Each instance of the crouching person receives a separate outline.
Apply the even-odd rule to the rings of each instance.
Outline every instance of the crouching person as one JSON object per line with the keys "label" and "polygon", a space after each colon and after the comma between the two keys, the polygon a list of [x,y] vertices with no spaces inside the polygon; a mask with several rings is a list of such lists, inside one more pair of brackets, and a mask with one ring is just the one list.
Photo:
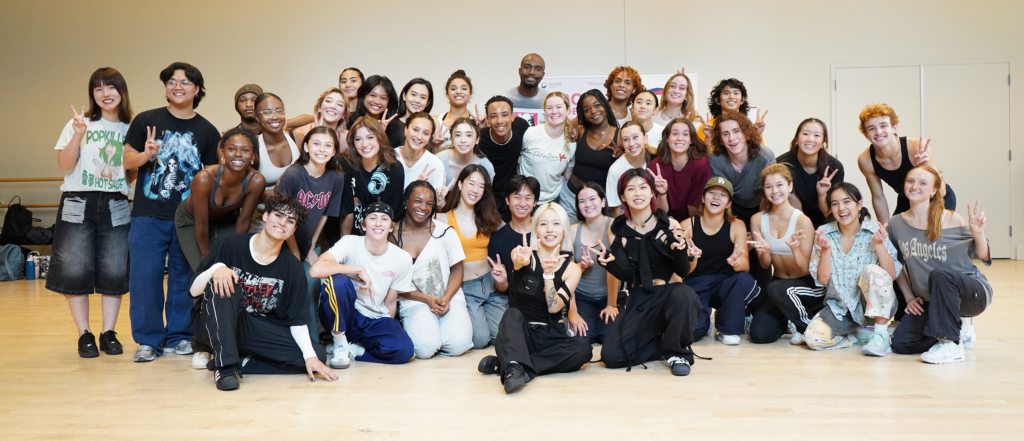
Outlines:
{"label": "crouching person", "polygon": [[291,374],[306,373],[312,382],[317,371],[330,382],[338,377],[322,363],[326,356],[323,350],[311,341],[307,327],[309,313],[306,281],[301,263],[290,252],[282,252],[282,245],[306,219],[308,210],[294,199],[275,193],[265,200],[264,227],[260,233],[232,235],[219,244],[199,265],[190,288],[191,295],[199,298],[190,311],[195,344],[198,350],[193,359],[193,367],[199,367],[207,360],[207,367],[215,371],[215,385],[220,390],[239,389],[239,378],[243,374]]}

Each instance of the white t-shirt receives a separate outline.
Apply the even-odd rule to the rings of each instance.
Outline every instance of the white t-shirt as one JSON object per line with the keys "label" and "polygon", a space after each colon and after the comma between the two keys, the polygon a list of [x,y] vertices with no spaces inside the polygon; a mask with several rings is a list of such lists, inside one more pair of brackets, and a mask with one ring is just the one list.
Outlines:
{"label": "white t-shirt", "polygon": [[665,126],[657,123],[658,122],[652,122],[652,126],[651,130],[647,131],[646,134],[648,138],[648,145],[657,148],[662,138],[662,134]]}
{"label": "white t-shirt", "polygon": [[[124,141],[129,125],[122,122],[110,122],[101,118],[96,121],[86,120],[86,133],[81,142],[78,161],[74,169],[67,173],[60,188],[61,192],[95,191],[118,192],[127,195],[129,191],[129,186],[126,180],[123,163]],[[54,148],[56,150],[63,150],[74,137],[73,120],[68,120]]]}
{"label": "white t-shirt", "polygon": [[390,242],[387,251],[379,256],[375,256],[368,251],[365,245],[365,237],[350,235],[343,237],[328,251],[338,264],[351,265],[358,265],[364,268],[370,276],[373,289],[372,295],[366,290],[358,287],[359,282],[356,276],[350,276],[356,286],[357,298],[355,305],[356,310],[366,317],[372,319],[376,319],[390,316],[389,312],[384,303],[388,290],[393,288],[398,292],[413,292],[415,288],[412,283],[412,258],[408,253]]}
{"label": "white t-shirt", "polygon": [[561,136],[554,138],[549,137],[543,125],[528,128],[524,135],[523,146],[519,169],[519,173],[525,176],[532,176],[539,180],[541,192],[538,204],[550,202],[557,200],[561,189],[562,174],[567,168],[574,166],[576,143],[569,143],[567,152],[565,144],[565,139]]}
{"label": "white t-shirt", "polygon": [[[617,207],[622,205],[621,201],[617,192],[619,179],[625,172],[634,167],[628,162],[627,158],[624,154],[614,162],[609,169],[606,184],[606,197],[608,207]],[[645,170],[648,163],[645,161],[642,166]]]}
{"label": "white t-shirt", "polygon": [[[465,260],[465,254],[455,230],[442,222],[434,219],[434,232],[416,259],[412,267],[412,283],[418,291],[428,296],[439,298],[443,298],[446,292],[452,265]],[[400,298],[400,306],[410,302],[418,303],[412,300]]]}
{"label": "white t-shirt", "polygon": [[[436,157],[440,160],[443,165],[443,169],[445,173],[445,180],[444,184],[447,185],[451,183],[451,180],[457,178],[458,174],[451,173],[450,164],[450,159],[454,149],[447,149],[437,153]],[[495,172],[492,163],[485,156],[484,158],[476,157],[476,164],[482,166],[487,171],[489,175],[488,177],[493,181]]]}
{"label": "white t-shirt", "polygon": [[436,190],[445,182],[446,167],[442,163],[436,156],[428,151],[425,151],[418,161],[410,167],[401,155],[401,149],[394,149],[399,162],[403,165],[405,173],[405,178],[403,189],[407,187],[418,178],[421,173],[428,167],[433,169],[427,180]]}
{"label": "white t-shirt", "polygon": [[300,153],[295,143],[289,135],[285,134],[285,139],[287,140],[291,154],[291,161],[282,167],[278,167],[272,163],[265,144],[263,134],[258,135],[258,153],[260,161],[258,171],[265,178],[266,184],[266,189],[272,189],[280,177],[289,166],[298,160]]}

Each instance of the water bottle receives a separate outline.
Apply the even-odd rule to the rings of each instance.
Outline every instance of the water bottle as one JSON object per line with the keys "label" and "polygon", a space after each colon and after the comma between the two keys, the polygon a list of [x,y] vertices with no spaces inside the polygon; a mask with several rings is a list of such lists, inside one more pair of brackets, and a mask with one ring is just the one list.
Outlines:
{"label": "water bottle", "polygon": [[34,256],[30,256],[26,259],[25,268],[25,276],[27,280],[35,280],[36,276],[36,268]]}

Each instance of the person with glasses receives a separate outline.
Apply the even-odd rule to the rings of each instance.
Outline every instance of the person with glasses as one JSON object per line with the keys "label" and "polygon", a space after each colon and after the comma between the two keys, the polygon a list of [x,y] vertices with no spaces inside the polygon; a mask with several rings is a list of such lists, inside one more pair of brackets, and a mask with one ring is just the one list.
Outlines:
{"label": "person with glasses", "polygon": [[[126,134],[123,161],[125,169],[139,169],[130,221],[133,225],[129,233],[129,268],[130,314],[133,339],[140,345],[133,358],[136,363],[153,361],[161,353],[192,354],[189,313],[192,303],[187,293],[192,271],[179,244],[174,223],[174,214],[179,204],[189,196],[192,179],[204,166],[218,164],[217,145],[221,135],[216,127],[194,110],[205,95],[204,79],[199,69],[189,63],[175,62],[160,72],[159,77],[164,86],[168,106],[142,112],[132,122]],[[165,262],[168,274],[166,296],[164,292],[164,274]],[[127,221],[122,215],[114,223]]]}
{"label": "person with glasses", "polygon": [[[300,155],[299,149],[292,138],[286,133],[285,128],[286,119],[283,101],[276,95],[272,93],[262,93],[256,100],[255,109],[262,132],[258,138],[258,170],[264,177],[266,181],[266,192],[268,193],[275,188],[277,181],[288,167],[296,161]],[[262,217],[262,212],[257,214]]]}

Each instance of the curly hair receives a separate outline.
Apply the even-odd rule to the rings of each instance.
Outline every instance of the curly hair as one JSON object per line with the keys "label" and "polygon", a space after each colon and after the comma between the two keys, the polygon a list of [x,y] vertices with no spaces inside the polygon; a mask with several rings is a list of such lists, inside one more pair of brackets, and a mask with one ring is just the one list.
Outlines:
{"label": "curly hair", "polygon": [[737,112],[729,112],[718,117],[712,130],[712,136],[713,154],[718,155],[729,155],[721,137],[721,133],[719,129],[723,122],[728,121],[735,121],[739,126],[742,131],[748,147],[748,159],[753,159],[760,155],[762,139],[760,134],[757,129],[744,114]]}
{"label": "curly hair", "polygon": [[746,115],[749,111],[750,107],[748,93],[743,82],[733,78],[721,80],[712,90],[707,102],[710,113],[713,117],[717,117],[721,115],[723,110],[719,101],[721,94],[726,87],[730,87],[740,90],[743,101],[737,111]]}
{"label": "curly hair", "polygon": [[398,160],[395,151],[390,145],[386,134],[383,127],[377,119],[369,116],[364,116],[355,120],[349,130],[346,138],[349,148],[348,161],[350,166],[354,169],[358,170],[362,165],[362,158],[357,150],[354,140],[358,129],[364,128],[374,134],[379,145],[378,160],[379,165],[388,168]]}
{"label": "curly hair", "polygon": [[[634,68],[627,66],[618,66],[611,71],[604,84],[606,91],[606,96],[608,100],[612,99],[611,85],[612,85],[616,76],[625,71],[630,77],[635,92],[647,89],[643,86],[641,76]],[[627,100],[632,101],[632,95]]]}
{"label": "curly hair", "polygon": [[296,199],[279,192],[273,192],[262,201],[267,213],[277,212],[287,216],[294,216],[296,220],[296,228],[303,225],[307,221],[310,210]]}
{"label": "curly hair", "polygon": [[869,119],[877,117],[889,117],[890,123],[892,126],[896,126],[900,122],[896,113],[888,104],[882,103],[873,103],[868,105],[860,112],[859,117],[860,124],[858,128],[862,134],[866,135],[864,125]]}
{"label": "curly hair", "polygon": [[689,130],[691,141],[687,151],[688,160],[696,160],[707,156],[708,152],[708,148],[704,141],[701,140],[695,127],[691,121],[685,118],[680,117],[672,120],[665,127],[662,132],[662,137],[657,148],[655,155],[659,160],[659,164],[668,165],[672,162],[672,153],[668,143],[668,139],[671,134],[673,127],[678,124],[683,124],[687,125]]}

